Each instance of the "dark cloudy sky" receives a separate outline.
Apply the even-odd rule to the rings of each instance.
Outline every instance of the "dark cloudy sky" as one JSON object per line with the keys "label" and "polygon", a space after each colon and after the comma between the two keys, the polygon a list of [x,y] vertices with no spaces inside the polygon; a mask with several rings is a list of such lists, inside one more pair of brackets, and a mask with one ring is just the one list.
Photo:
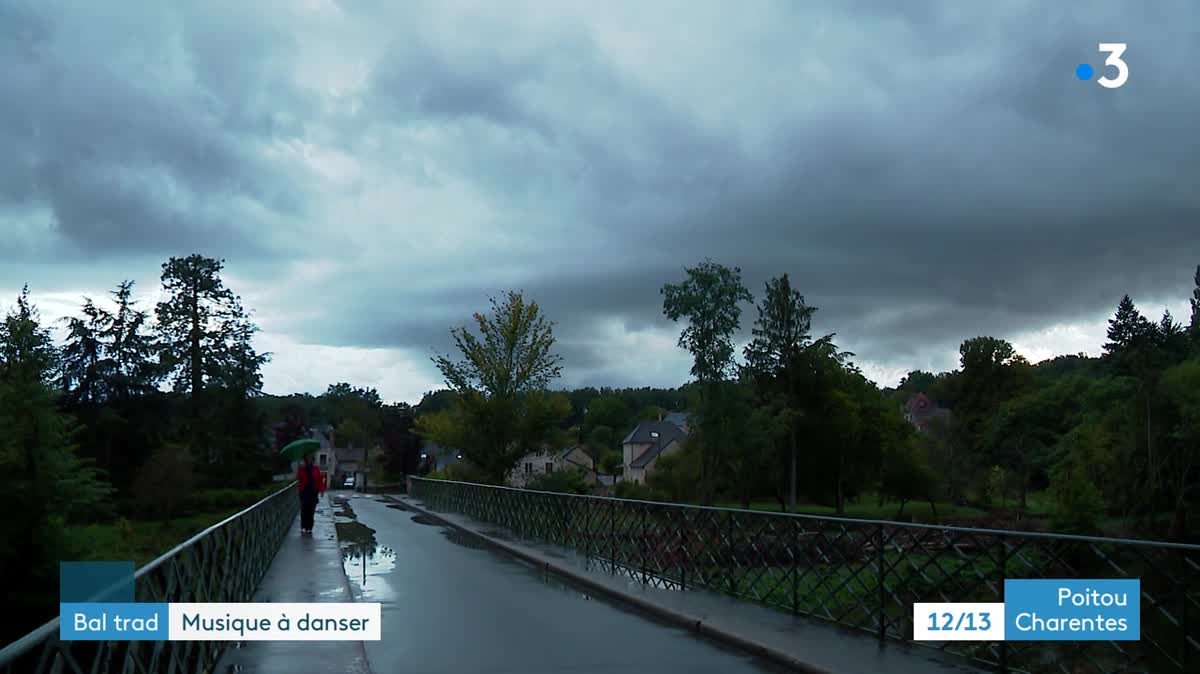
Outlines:
{"label": "dark cloudy sky", "polygon": [[[835,332],[869,375],[887,385],[912,368],[953,368],[961,339],[984,333],[1008,338],[1031,359],[1099,349],[1107,315],[1125,291],[1156,317],[1168,306],[1181,319],[1200,248],[1200,5],[1190,0],[1100,2],[875,0],[707,2],[411,2],[307,0],[260,2],[76,2],[0,0],[0,284],[4,307],[26,281],[48,319],[70,313],[84,294],[100,296],[124,277],[138,281],[144,303],[153,302],[159,264],[168,256],[198,252],[227,259],[227,281],[257,313],[261,348],[275,353],[266,373],[267,391],[320,390],[337,379],[378,387],[385,398],[413,400],[440,383],[428,355],[448,346],[448,331],[503,288],[522,288],[557,321],[567,385],[677,385],[688,378],[689,356],[674,346],[678,328],[662,317],[659,287],[707,256],[741,269],[756,296],[767,278],[786,271],[818,311],[816,329]],[[1103,67],[1098,42],[1128,42],[1129,81],[1117,91],[1075,79],[1077,63]]]}

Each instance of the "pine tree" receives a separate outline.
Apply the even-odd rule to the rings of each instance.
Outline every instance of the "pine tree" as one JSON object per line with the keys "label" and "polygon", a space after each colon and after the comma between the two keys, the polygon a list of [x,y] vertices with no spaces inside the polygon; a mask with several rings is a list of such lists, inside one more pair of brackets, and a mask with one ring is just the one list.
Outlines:
{"label": "pine tree", "polygon": [[81,317],[68,317],[68,336],[62,352],[61,374],[63,389],[70,401],[81,404],[99,403],[104,397],[102,372],[105,350],[101,340],[101,334],[111,317],[102,309],[96,306],[90,298],[84,298]]}
{"label": "pine tree", "polygon": [[133,281],[126,280],[119,284],[118,288],[110,293],[116,304],[116,311],[108,315],[108,321],[101,333],[101,339],[104,343],[106,358],[103,369],[113,396],[119,400],[153,391],[160,377],[154,358],[156,346],[152,337],[146,330],[147,312],[138,309],[132,297]]}
{"label": "pine tree", "polygon": [[174,380],[176,390],[188,393],[195,407],[205,387],[206,375],[211,376],[220,369],[212,361],[219,355],[218,342],[223,335],[217,327],[224,321],[228,320],[236,309],[236,298],[224,284],[220,276],[224,262],[194,254],[185,258],[172,257],[162,265],[162,283],[167,299],[157,304],[156,313],[163,359]]}
{"label": "pine tree", "polygon": [[112,491],[89,464],[76,458],[71,441],[74,431],[70,418],[57,410],[52,385],[57,379],[55,350],[48,331],[42,327],[26,286],[14,307],[0,324],[0,474],[4,475],[5,494],[12,506],[0,510],[0,568],[4,568],[9,589],[6,600],[16,616],[22,613],[48,618],[53,612],[53,599],[43,591],[57,580],[57,565],[66,544],[66,525],[86,517],[93,517],[106,511]]}
{"label": "pine tree", "polygon": [[1139,312],[1129,295],[1125,295],[1120,302],[1114,317],[1109,320],[1109,327],[1107,331],[1109,342],[1104,345],[1106,355],[1113,356],[1132,348],[1142,345],[1154,332],[1154,325]]}
{"label": "pine tree", "polygon": [[1189,331],[1194,342],[1200,346],[1200,265],[1197,265],[1194,280],[1195,286],[1192,291],[1192,296],[1190,300],[1191,312],[1191,317],[1189,327]]}

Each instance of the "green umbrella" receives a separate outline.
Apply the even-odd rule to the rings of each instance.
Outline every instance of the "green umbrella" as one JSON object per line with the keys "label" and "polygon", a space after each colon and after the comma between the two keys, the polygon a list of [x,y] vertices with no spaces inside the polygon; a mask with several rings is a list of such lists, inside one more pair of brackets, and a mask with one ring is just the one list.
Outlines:
{"label": "green umbrella", "polygon": [[305,456],[312,453],[320,449],[321,444],[318,440],[305,438],[296,440],[283,447],[280,453],[293,461],[301,460]]}

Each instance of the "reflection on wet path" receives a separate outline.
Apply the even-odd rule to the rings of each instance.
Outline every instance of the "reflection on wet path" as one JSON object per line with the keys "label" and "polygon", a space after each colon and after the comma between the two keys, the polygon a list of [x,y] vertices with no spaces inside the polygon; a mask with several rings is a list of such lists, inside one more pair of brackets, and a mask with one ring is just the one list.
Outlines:
{"label": "reflection on wet path", "polygon": [[375,535],[375,530],[359,522],[348,497],[335,496],[333,500],[335,508],[335,525],[342,554],[343,564],[355,598],[362,601],[389,601],[395,594],[386,575],[395,568],[395,553],[390,547],[378,545]]}

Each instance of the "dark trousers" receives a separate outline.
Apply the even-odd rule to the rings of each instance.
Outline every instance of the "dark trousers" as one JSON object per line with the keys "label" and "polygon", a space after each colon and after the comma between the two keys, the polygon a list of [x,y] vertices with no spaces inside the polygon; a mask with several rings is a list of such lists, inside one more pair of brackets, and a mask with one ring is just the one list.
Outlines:
{"label": "dark trousers", "polygon": [[305,494],[301,495],[301,529],[313,529],[315,511],[318,500],[317,494]]}

